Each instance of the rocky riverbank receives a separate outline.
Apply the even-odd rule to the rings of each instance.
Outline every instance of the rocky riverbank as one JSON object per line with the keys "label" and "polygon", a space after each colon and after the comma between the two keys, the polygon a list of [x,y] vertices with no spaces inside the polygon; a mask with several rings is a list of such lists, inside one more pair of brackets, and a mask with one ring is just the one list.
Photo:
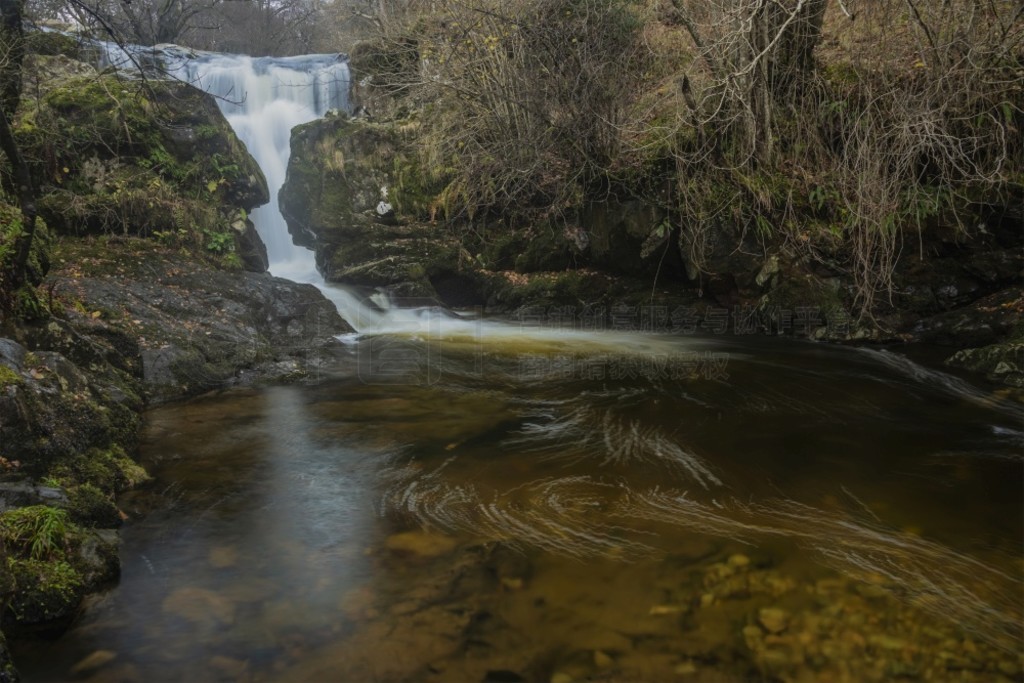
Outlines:
{"label": "rocky riverbank", "polygon": [[[2,628],[10,636],[59,633],[73,621],[86,595],[117,579],[119,571],[117,528],[126,517],[114,500],[121,491],[145,483],[149,477],[133,460],[142,411],[148,406],[243,384],[315,379],[329,361],[344,352],[334,336],[350,330],[318,289],[269,276],[265,249],[247,214],[269,198],[263,174],[233,133],[211,97],[182,83],[132,80],[90,67],[76,42],[58,34],[33,35],[25,67],[26,90],[14,128],[40,191],[38,224],[29,285],[4,295],[10,306],[0,321],[0,590],[3,599]],[[12,198],[0,197],[5,224],[0,234],[0,248],[17,235],[7,227],[21,225]],[[0,681],[17,679],[0,641]]]}
{"label": "rocky riverbank", "polygon": [[[529,225],[507,225],[500,219],[442,221],[444,190],[417,161],[417,115],[386,120],[353,119],[341,114],[295,128],[292,138],[292,156],[280,201],[294,239],[316,251],[318,267],[328,281],[384,289],[398,300],[433,301],[452,307],[478,307],[496,314],[594,324],[663,332],[719,334],[768,334],[848,342],[921,342],[949,347],[949,365],[982,372],[991,381],[1024,388],[1024,285],[1024,214],[1012,204],[974,207],[975,224],[921,232],[918,245],[905,245],[893,271],[891,292],[881,293],[871,313],[858,309],[852,274],[836,260],[812,259],[786,242],[728,225],[706,246],[702,270],[686,260],[674,246],[678,230],[663,212],[634,199],[582,203],[570,217]],[[651,233],[667,231],[663,246],[649,250]]]}
{"label": "rocky riverbank", "polygon": [[[135,238],[64,239],[54,251],[54,266],[43,285],[52,315],[13,330],[13,338],[0,338],[0,512],[0,531],[6,540],[12,595],[2,618],[8,636],[59,632],[73,621],[85,595],[118,578],[117,528],[126,516],[114,504],[117,493],[146,482],[149,476],[131,460],[144,407],[242,384],[316,379],[330,361],[344,353],[333,335],[350,330],[316,288],[261,274],[218,270],[151,241]],[[35,552],[43,525],[53,523],[52,551]]]}
{"label": "rocky riverbank", "polygon": [[[267,254],[247,214],[268,199],[266,182],[209,97],[180,83],[138,83],[92,69],[62,36],[36,40],[26,68],[26,92],[14,126],[40,189],[40,224],[30,286],[10,295],[15,304],[0,325],[0,535],[5,544],[3,628],[10,633],[57,633],[73,620],[85,594],[117,577],[117,494],[148,478],[131,457],[143,408],[241,384],[312,379],[344,351],[333,336],[350,329],[316,289],[267,276]],[[903,244],[885,300],[864,312],[849,266],[824,249],[816,259],[791,244],[793,235],[766,234],[726,223],[701,246],[699,264],[673,216],[626,193],[584,198],[531,224],[507,224],[502,216],[450,217],[443,169],[427,167],[418,154],[419,112],[384,104],[371,61],[353,62],[363,101],[377,112],[374,120],[340,114],[294,129],[287,183],[279,199],[296,242],[313,248],[327,281],[377,288],[417,305],[426,301],[543,321],[679,333],[788,335],[835,341],[921,341],[949,346],[949,363],[1013,387],[1024,387],[1024,289],[1021,284],[1024,215],[1017,195],[965,207],[969,222],[920,231],[918,244]],[[811,671],[840,671],[839,659],[852,653],[877,655],[878,676],[898,675],[904,663],[926,672],[952,670],[939,660],[970,661],[971,645],[958,641],[950,657],[914,652],[894,634],[874,643],[825,618],[767,602],[745,605],[749,616],[740,635],[764,674],[799,680]],[[692,614],[723,601],[712,588],[668,604],[655,603],[649,616]],[[621,654],[603,646],[566,664],[565,680],[607,669]],[[801,636],[826,631],[834,650],[810,651]],[[696,673],[703,654],[672,659],[676,675]],[[732,575],[754,572],[738,560],[719,558]],[[0,643],[0,681],[14,678]],[[519,591],[527,579],[511,575],[501,590]],[[16,217],[13,199],[2,197],[3,217]],[[1000,672],[1019,676],[1018,662],[1007,660]],[[946,648],[947,634],[938,634],[935,649]],[[5,227],[0,246],[15,238]],[[852,583],[835,590],[853,595]],[[644,674],[626,666],[622,675]]]}

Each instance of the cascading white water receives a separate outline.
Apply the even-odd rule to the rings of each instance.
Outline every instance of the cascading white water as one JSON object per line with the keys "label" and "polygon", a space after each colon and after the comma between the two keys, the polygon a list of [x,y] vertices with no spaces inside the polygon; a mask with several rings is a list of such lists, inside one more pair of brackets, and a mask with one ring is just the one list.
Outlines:
{"label": "cascading white water", "polygon": [[285,181],[290,152],[290,135],[294,127],[322,117],[330,110],[348,111],[349,68],[346,61],[338,54],[319,54],[280,58],[255,58],[239,55],[164,50],[164,67],[173,75],[217,97],[219,106],[228,122],[262,169],[270,192],[270,202],[252,212],[251,219],[267,247],[271,273],[294,281],[316,285],[334,304],[342,316],[358,331],[383,331],[386,327],[407,331],[421,331],[432,316],[421,313],[394,313],[389,315],[371,306],[345,288],[327,284],[316,268],[314,252],[294,244],[278,204],[278,194]]}
{"label": "cascading white water", "polygon": [[264,172],[270,192],[270,202],[252,212],[251,218],[267,247],[271,273],[291,280],[315,285],[335,304],[343,318],[360,332],[437,335],[442,322],[449,333],[453,326],[463,333],[473,333],[473,329],[458,318],[437,309],[392,309],[386,297],[362,298],[347,288],[327,284],[317,270],[313,252],[293,243],[278,203],[278,194],[285,181],[290,152],[290,135],[294,127],[321,117],[331,110],[348,111],[349,72],[347,63],[337,55],[321,54],[281,58],[253,58],[245,56],[209,53],[187,54],[165,51],[165,67],[175,76],[218,97],[218,103],[227,120]]}
{"label": "cascading white water", "polygon": [[290,151],[290,134],[294,127],[322,117],[331,109],[348,110],[349,71],[347,63],[337,55],[329,54],[282,58],[255,58],[239,55],[201,53],[195,56],[167,60],[166,66],[172,74],[217,97],[219,105],[227,120],[264,172],[270,192],[270,203],[254,210],[251,217],[268,250],[271,273],[298,281],[322,284],[312,252],[293,243],[278,205],[278,193],[284,183]]}
{"label": "cascading white water", "polygon": [[328,285],[317,270],[313,251],[294,244],[278,204],[278,194],[285,181],[290,151],[290,135],[294,127],[322,117],[330,110],[348,111],[349,69],[344,57],[337,54],[318,54],[277,58],[194,51],[172,45],[151,47],[102,43],[102,65],[131,70],[155,64],[170,75],[214,95],[225,118],[263,171],[269,189],[270,201],[252,212],[250,217],[267,248],[271,274],[295,281],[315,285],[337,306],[341,315],[357,330],[377,327],[382,316],[346,289]]}

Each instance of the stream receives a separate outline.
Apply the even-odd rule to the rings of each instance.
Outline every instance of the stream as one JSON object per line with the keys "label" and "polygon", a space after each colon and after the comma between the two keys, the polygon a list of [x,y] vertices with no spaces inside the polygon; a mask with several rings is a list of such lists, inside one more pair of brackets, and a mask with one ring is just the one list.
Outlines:
{"label": "stream", "polygon": [[[631,348],[616,333],[518,330],[499,340],[360,335],[351,369],[313,385],[242,390],[149,412],[140,457],[156,481],[120,500],[131,520],[123,529],[122,582],[90,605],[75,628],[54,643],[16,654],[27,681],[59,681],[97,650],[117,655],[87,680],[129,681],[840,680],[1018,680],[1020,673],[1022,559],[1021,405],[896,353],[759,339],[637,336]],[[400,373],[390,364],[362,365],[397,345],[406,351]],[[657,351],[665,354],[658,372],[628,371]]]}
{"label": "stream", "polygon": [[244,101],[221,102],[227,117],[264,170],[275,201],[252,216],[269,250],[273,274],[319,285],[353,327],[349,360],[307,385],[237,390],[148,412],[139,459],[155,480],[118,500],[124,512],[121,582],[90,602],[74,628],[52,643],[17,644],[15,655],[25,681],[551,681],[715,681],[1022,680],[1022,596],[1024,592],[1024,409],[1014,396],[940,369],[929,349],[853,348],[757,337],[569,329],[487,320],[436,311],[394,309],[321,282],[309,251],[292,246],[276,206],[293,126],[346,106],[347,66],[334,55],[265,60],[209,54],[185,58],[171,69],[221,96],[245,92]]}

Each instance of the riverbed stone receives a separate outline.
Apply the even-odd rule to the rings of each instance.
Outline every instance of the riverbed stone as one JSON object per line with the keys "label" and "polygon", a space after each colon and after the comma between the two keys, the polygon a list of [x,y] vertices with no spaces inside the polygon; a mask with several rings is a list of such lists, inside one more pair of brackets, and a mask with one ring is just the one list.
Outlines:
{"label": "riverbed stone", "polygon": [[727,561],[728,565],[735,568],[742,568],[750,565],[750,558],[746,555],[737,553],[730,556]]}
{"label": "riverbed stone", "polygon": [[80,676],[88,676],[118,658],[117,653],[111,650],[96,650],[79,661],[71,667],[71,673]]}
{"label": "riverbed stone", "polygon": [[758,622],[770,633],[775,634],[780,633],[786,629],[788,625],[790,617],[788,612],[779,608],[762,608],[758,614]]}
{"label": "riverbed stone", "polygon": [[686,661],[677,665],[672,671],[677,675],[686,677],[695,676],[698,672],[698,667],[691,661]]}
{"label": "riverbed stone", "polygon": [[212,622],[229,625],[235,622],[235,609],[233,603],[222,595],[211,590],[195,587],[185,587],[177,590],[163,600],[161,609],[165,612],[198,624],[208,624]]}
{"label": "riverbed stone", "polygon": [[216,546],[211,548],[208,554],[208,560],[211,566],[215,568],[228,568],[237,565],[239,555],[237,547],[233,546]]}
{"label": "riverbed stone", "polygon": [[210,669],[231,680],[241,680],[248,671],[248,662],[243,660],[222,655],[216,655],[209,660],[209,665]]}
{"label": "riverbed stone", "polygon": [[417,530],[397,533],[389,536],[385,542],[385,546],[390,550],[426,558],[431,558],[447,554],[453,551],[457,544],[454,538],[436,533]]}
{"label": "riverbed stone", "polygon": [[229,586],[223,589],[222,594],[231,601],[239,603],[258,603],[268,600],[280,592],[281,588],[278,584],[270,580],[257,577],[243,575],[232,581]]}

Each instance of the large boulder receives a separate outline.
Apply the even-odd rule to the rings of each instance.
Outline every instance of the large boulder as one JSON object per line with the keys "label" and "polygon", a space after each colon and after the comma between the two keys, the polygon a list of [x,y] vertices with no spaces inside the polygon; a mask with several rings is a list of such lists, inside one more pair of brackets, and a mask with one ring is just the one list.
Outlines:
{"label": "large boulder", "polygon": [[448,230],[429,221],[433,191],[429,174],[419,168],[408,148],[405,137],[415,122],[376,123],[337,114],[293,129],[287,178],[280,194],[280,206],[296,243],[315,249],[318,267],[327,281],[384,288],[401,297],[436,298],[453,305],[483,303],[482,295],[473,292],[479,281],[477,262]]}
{"label": "large boulder", "polygon": [[1018,340],[990,345],[986,347],[960,350],[945,362],[950,366],[959,367],[983,374],[991,381],[1024,389],[1024,341]]}
{"label": "large boulder", "polygon": [[400,156],[401,139],[392,125],[371,123],[339,114],[296,127],[292,132],[291,151],[286,180],[279,197],[280,207],[296,243],[312,248],[336,244],[347,238],[378,232],[388,234],[397,221],[395,206],[401,195],[395,183],[395,165]]}
{"label": "large boulder", "polygon": [[[31,352],[12,340],[2,340],[2,346],[12,352],[0,356],[0,461],[5,467],[0,473],[10,473],[38,478],[48,474],[59,463],[70,460],[91,450],[109,449],[113,443],[127,448],[133,447],[143,402],[130,375],[94,360],[94,373],[90,376],[62,352],[38,350]],[[39,332],[40,336],[66,336],[67,344],[81,347],[80,358],[99,358],[93,343],[54,321]],[[112,462],[110,470],[117,469]]]}
{"label": "large boulder", "polygon": [[141,382],[141,391],[150,403],[170,400],[239,384],[301,378],[315,373],[342,348],[335,335],[351,331],[328,300],[314,287],[263,274],[231,272],[212,268],[149,240],[92,238],[65,242],[60,252],[60,265],[48,278],[55,296],[77,303],[68,313],[69,324],[88,339],[127,337],[130,341],[122,353]]}

